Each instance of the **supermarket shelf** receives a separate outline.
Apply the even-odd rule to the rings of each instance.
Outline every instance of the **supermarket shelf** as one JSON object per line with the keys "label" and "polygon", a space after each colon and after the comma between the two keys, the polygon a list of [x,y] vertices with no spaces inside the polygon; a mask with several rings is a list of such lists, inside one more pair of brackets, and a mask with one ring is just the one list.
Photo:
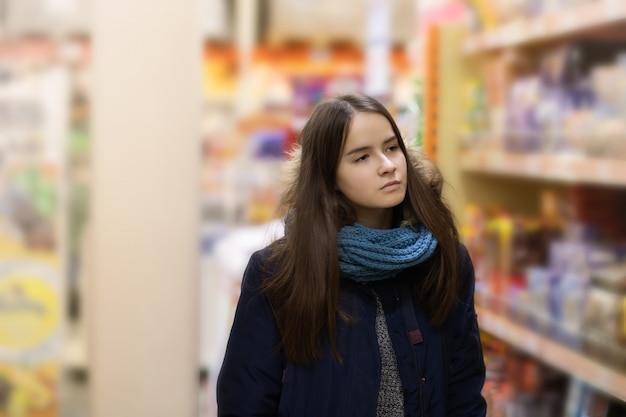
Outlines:
{"label": "supermarket shelf", "polygon": [[626,160],[591,158],[581,156],[567,155],[525,154],[516,154],[497,151],[467,151],[461,155],[461,169],[465,171],[514,176],[544,180],[549,180],[573,183],[588,183],[606,185],[626,186]]}
{"label": "supermarket shelf", "polygon": [[585,381],[596,388],[626,402],[626,375],[618,372],[560,344],[553,341],[482,307],[476,306],[480,329],[515,346],[519,349],[552,366],[566,373]]}
{"label": "supermarket shelf", "polygon": [[485,52],[505,47],[547,41],[552,39],[611,25],[626,20],[626,3],[622,0],[598,0],[577,6],[554,11],[532,18],[521,18],[503,25],[497,28],[469,36],[463,46],[464,52],[470,54]]}

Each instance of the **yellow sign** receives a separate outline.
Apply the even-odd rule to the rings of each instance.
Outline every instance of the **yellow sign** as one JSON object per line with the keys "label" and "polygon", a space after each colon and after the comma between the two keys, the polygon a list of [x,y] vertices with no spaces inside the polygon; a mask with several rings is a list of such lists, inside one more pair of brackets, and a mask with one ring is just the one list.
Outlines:
{"label": "yellow sign", "polygon": [[58,330],[60,316],[59,293],[43,280],[35,276],[24,274],[7,277],[7,278],[0,280],[0,347],[4,348],[24,350],[34,347],[42,343]]}

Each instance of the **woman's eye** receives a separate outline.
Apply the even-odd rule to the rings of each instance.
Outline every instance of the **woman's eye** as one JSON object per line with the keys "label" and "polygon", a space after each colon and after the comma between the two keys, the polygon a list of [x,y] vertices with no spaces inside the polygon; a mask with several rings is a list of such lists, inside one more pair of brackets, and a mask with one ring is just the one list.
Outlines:
{"label": "woman's eye", "polygon": [[399,150],[399,146],[397,145],[393,145],[391,146],[387,149],[387,150],[392,152],[397,150],[398,148]]}
{"label": "woman's eye", "polygon": [[365,161],[368,157],[368,155],[363,155],[361,156],[354,161],[356,162],[360,162]]}

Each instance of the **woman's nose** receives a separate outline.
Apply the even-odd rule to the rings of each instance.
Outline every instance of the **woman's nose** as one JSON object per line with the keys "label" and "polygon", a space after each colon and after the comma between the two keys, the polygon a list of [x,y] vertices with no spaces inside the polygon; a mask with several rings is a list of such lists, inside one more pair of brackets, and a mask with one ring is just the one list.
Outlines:
{"label": "woman's nose", "polygon": [[380,175],[395,171],[396,167],[395,163],[389,158],[385,155],[382,155],[379,170]]}

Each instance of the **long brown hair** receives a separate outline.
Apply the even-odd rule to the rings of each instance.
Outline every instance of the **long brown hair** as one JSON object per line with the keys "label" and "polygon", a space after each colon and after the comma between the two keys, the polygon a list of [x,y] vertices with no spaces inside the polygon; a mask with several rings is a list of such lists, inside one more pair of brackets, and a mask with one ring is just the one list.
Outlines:
{"label": "long brown hair", "polygon": [[[335,342],[336,323],[342,312],[339,305],[340,273],[337,250],[337,232],[343,226],[356,221],[356,216],[348,200],[335,188],[337,168],[346,138],[354,115],[360,112],[379,113],[389,120],[397,138],[401,140],[401,133],[389,112],[381,103],[371,97],[360,95],[346,95],[324,101],[317,105],[298,137],[298,163],[295,178],[284,192],[282,203],[289,213],[285,218],[285,235],[272,244],[272,277],[265,281],[265,288],[274,310],[281,337],[281,343],[288,360],[299,363],[309,363],[321,357],[320,340],[326,334],[336,358],[340,361]],[[438,249],[432,257],[427,275],[414,280],[416,297],[425,308],[433,324],[441,326],[457,299],[456,261],[458,250],[458,236],[452,213],[440,197],[440,186],[433,184],[421,173],[434,170],[431,164],[425,171],[411,158],[403,141],[399,140],[399,145],[407,160],[407,191],[404,201],[395,209],[397,224],[405,222],[424,224],[438,240]]]}

